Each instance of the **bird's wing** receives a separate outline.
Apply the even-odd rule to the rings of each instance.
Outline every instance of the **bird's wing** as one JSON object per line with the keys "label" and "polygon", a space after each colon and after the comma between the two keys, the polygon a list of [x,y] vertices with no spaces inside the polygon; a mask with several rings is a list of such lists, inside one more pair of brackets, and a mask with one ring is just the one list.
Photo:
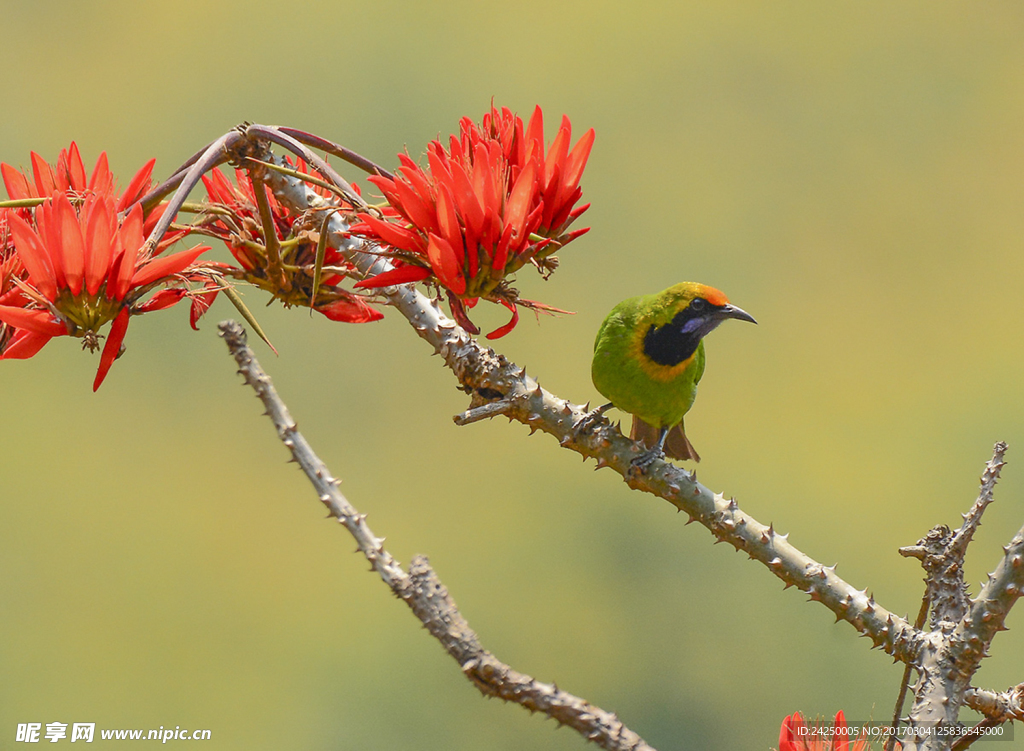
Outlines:
{"label": "bird's wing", "polygon": [[700,461],[700,457],[695,449],[686,436],[684,430],[682,422],[670,429],[665,444],[665,450],[666,456],[677,459],[684,460]]}
{"label": "bird's wing", "polygon": [[705,369],[705,353],[703,339],[699,344],[695,353],[693,368],[693,383],[695,387],[701,379]]}

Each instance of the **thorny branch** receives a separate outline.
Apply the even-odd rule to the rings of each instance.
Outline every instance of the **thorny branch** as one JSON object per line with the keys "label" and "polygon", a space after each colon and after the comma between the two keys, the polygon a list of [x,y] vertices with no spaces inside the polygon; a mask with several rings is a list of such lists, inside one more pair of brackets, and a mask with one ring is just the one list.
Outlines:
{"label": "thorny branch", "polygon": [[[745,514],[734,499],[728,499],[698,483],[694,474],[665,461],[656,461],[643,475],[632,471],[630,461],[639,453],[635,444],[603,418],[592,431],[576,431],[576,426],[587,413],[585,408],[548,392],[524,370],[476,340],[442,313],[438,305],[410,285],[386,288],[382,291],[389,304],[403,314],[418,333],[439,354],[467,392],[473,395],[472,409],[456,418],[456,422],[472,422],[489,413],[489,403],[500,402],[493,410],[529,426],[532,433],[538,430],[554,435],[562,446],[597,460],[598,468],[609,467],[620,474],[631,488],[658,495],[709,529],[719,542],[727,542],[768,567],[787,587],[795,586],[830,609],[838,620],[845,620],[884,651],[905,662],[913,662],[924,644],[923,634],[908,621],[878,605],[867,591],[856,589],[836,574],[835,567],[821,564],[795,548],[785,535]],[[386,271],[388,260],[368,251],[361,240],[348,234],[348,224],[341,214],[334,214],[328,222],[331,243],[366,277]],[[323,206],[324,199],[299,179],[273,171],[264,178],[278,200],[298,213]],[[261,161],[281,160],[268,152],[260,157]]]}
{"label": "thorny branch", "polygon": [[356,540],[359,549],[395,595],[406,603],[430,632],[459,664],[464,674],[486,696],[495,696],[544,714],[574,729],[589,740],[610,751],[655,751],[642,738],[624,725],[616,716],[550,684],[540,682],[505,665],[484,648],[424,556],[415,556],[407,573],[383,545],[383,539],[376,536],[366,522],[366,516],[353,507],[339,490],[340,481],[334,478],[298,430],[287,409],[247,344],[244,329],[233,320],[219,323],[219,329],[239,367],[239,372],[256,392],[277,429],[278,435],[315,488],[321,501]]}

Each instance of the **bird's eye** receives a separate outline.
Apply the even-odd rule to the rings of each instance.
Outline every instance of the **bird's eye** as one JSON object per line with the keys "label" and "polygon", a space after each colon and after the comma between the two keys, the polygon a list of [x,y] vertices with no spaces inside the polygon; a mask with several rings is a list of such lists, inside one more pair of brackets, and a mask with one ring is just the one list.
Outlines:
{"label": "bird's eye", "polygon": [[701,312],[705,309],[707,304],[705,300],[701,298],[696,298],[691,301],[690,306],[690,311],[697,312]]}

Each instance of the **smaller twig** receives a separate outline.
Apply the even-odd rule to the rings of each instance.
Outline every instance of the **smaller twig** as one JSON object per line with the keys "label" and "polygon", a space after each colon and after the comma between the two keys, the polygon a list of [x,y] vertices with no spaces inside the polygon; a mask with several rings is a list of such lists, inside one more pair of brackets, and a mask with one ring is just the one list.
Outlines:
{"label": "smaller twig", "polygon": [[343,191],[347,200],[354,206],[364,209],[369,205],[338,172],[324,159],[287,133],[276,127],[253,124],[246,127],[246,135],[250,137],[264,138],[281,146],[300,157]]}
{"label": "smaller twig", "polygon": [[979,722],[952,744],[949,751],[961,751],[968,748],[977,740],[988,737],[984,730],[996,727],[1003,723],[987,717]]}
{"label": "smaller twig", "polygon": [[334,155],[364,171],[371,174],[377,174],[392,180],[394,175],[387,170],[357,153],[321,137],[291,127],[281,127],[277,129],[308,146],[319,149],[329,154]]}
{"label": "smaller twig", "polygon": [[507,412],[514,407],[514,400],[508,399],[499,399],[499,400],[488,402],[479,406],[471,408],[457,415],[453,416],[453,420],[456,425],[463,426],[499,415]]}
{"label": "smaller twig", "polygon": [[[184,174],[178,180],[181,170],[173,178],[177,183],[177,188],[164,212],[150,233],[144,245],[146,255],[151,255],[183,205],[192,189],[196,186],[205,172],[228,160],[228,150],[246,137],[239,130],[235,129],[212,142],[201,154],[192,158],[192,163]],[[145,207],[148,196],[141,199]],[[156,195],[158,191],[152,191],[150,195]]]}
{"label": "smaller twig", "polygon": [[[157,204],[178,187],[193,164],[206,154],[212,143],[203,147],[181,165],[175,171],[169,178],[151,190],[138,201],[143,207],[144,212],[149,213]],[[227,161],[226,155],[222,161]]]}
{"label": "smaller twig", "polygon": [[981,518],[985,510],[994,499],[994,489],[999,477],[1000,471],[1005,465],[1004,457],[1007,449],[1007,443],[1000,441],[995,444],[992,459],[987,463],[980,480],[980,489],[978,498],[972,507],[963,517],[963,522],[961,527],[954,536],[948,547],[948,555],[952,556],[962,562],[966,553],[966,549],[981,522]]}

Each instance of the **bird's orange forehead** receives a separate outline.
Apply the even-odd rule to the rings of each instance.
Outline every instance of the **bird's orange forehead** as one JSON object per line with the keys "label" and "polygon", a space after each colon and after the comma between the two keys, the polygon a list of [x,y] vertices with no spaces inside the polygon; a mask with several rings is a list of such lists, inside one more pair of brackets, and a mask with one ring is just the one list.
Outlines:
{"label": "bird's orange forehead", "polygon": [[694,284],[696,297],[701,297],[714,306],[721,306],[729,303],[728,299],[724,293],[717,289],[703,284]]}

